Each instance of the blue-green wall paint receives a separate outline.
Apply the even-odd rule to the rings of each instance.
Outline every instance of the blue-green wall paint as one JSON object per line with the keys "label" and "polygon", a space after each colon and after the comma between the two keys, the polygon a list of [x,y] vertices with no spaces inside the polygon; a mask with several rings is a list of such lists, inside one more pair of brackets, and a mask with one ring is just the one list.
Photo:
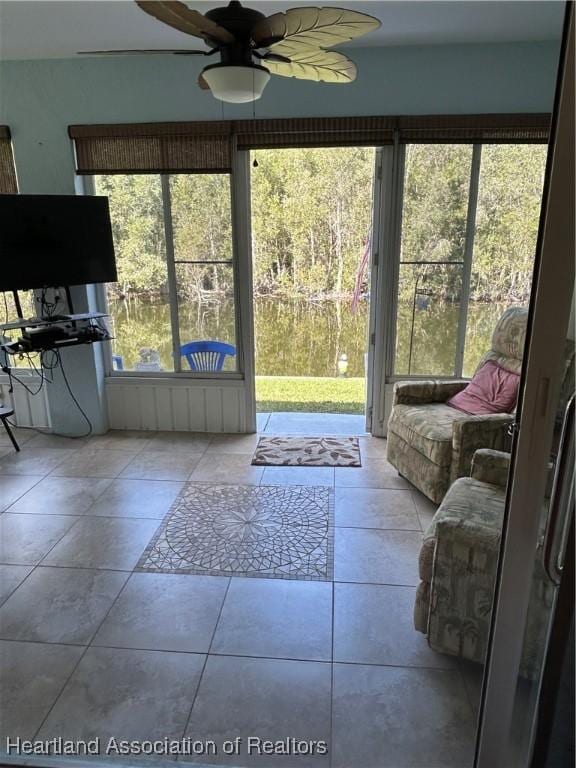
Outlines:
{"label": "blue-green wall paint", "polygon": [[[0,123],[11,127],[19,187],[22,193],[74,194],[75,188],[73,150],[66,131],[69,124],[203,120],[240,118],[259,117],[486,113],[509,112],[547,112],[552,108],[560,42],[448,45],[353,49],[350,53],[360,68],[357,82],[343,87],[273,77],[260,101],[253,105],[222,105],[195,85],[204,60],[176,56],[105,59],[101,58],[4,62],[0,64]],[[73,387],[99,432],[106,428],[101,359],[96,347],[68,350],[65,358]],[[51,386],[50,398],[53,423],[57,431],[72,432],[85,428],[61,384]],[[77,300],[85,304],[90,298],[80,290]]]}
{"label": "blue-green wall paint", "polygon": [[[3,62],[0,66],[0,122],[11,126],[20,187],[23,192],[61,192],[72,189],[72,157],[66,131],[68,124],[222,119],[253,116],[252,105],[223,105],[197,88],[196,79],[204,62],[193,57],[168,57],[106,58]],[[433,114],[549,111],[552,107],[559,48],[556,42],[464,45],[352,49],[351,54],[360,68],[357,81],[349,85],[327,85],[273,76],[261,100],[255,104],[256,117],[400,114]]]}

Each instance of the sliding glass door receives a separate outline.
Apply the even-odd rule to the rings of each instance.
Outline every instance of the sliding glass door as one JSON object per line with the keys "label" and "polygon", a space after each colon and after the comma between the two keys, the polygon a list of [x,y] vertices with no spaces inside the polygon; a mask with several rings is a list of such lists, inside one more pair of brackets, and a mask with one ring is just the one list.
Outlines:
{"label": "sliding glass door", "polygon": [[[575,267],[574,154],[575,138],[574,113],[574,9],[569,10],[570,25],[566,27],[564,72],[557,91],[555,132],[552,137],[547,193],[540,225],[538,261],[530,309],[530,319],[521,398],[512,451],[512,472],[509,481],[497,592],[484,686],[476,766],[480,768],[518,768],[557,764],[548,761],[544,749],[534,758],[534,737],[544,716],[541,699],[543,683],[551,687],[543,673],[548,663],[562,661],[548,656],[551,627],[558,628],[556,612],[559,589],[563,591],[567,577],[573,590],[573,544],[567,532],[574,527],[574,319]],[[572,573],[564,573],[567,562],[571,562]],[[559,690],[552,691],[552,701],[558,696]],[[568,638],[568,625],[563,630]]]}

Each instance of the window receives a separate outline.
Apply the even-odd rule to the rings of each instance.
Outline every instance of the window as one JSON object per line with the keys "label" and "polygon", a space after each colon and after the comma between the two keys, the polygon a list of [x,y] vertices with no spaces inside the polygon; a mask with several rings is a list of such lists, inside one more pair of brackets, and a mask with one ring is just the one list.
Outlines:
{"label": "window", "polygon": [[547,150],[547,145],[512,144],[467,145],[443,144],[406,145],[394,375],[472,376],[480,359],[490,347],[492,332],[500,315],[509,306],[528,303],[530,293]]}
{"label": "window", "polygon": [[[236,319],[235,315],[230,176],[218,174],[179,175],[170,177],[170,188],[176,284],[178,301],[178,315],[181,343],[198,339],[213,339],[235,346]],[[224,370],[236,371],[236,357],[225,357]]]}
{"label": "window", "polygon": [[527,305],[530,296],[548,145],[524,145],[494,144],[482,146],[474,244],[471,273],[470,296],[463,371],[465,376],[472,376],[479,361],[490,345],[491,336],[496,322],[507,307],[518,304]]}
{"label": "window", "polygon": [[399,279],[395,373],[402,375],[428,375],[452,376],[454,372],[458,331],[459,310],[465,254],[466,230],[472,151],[472,145],[415,144],[406,146],[401,249]]}
{"label": "window", "polygon": [[[168,372],[191,371],[187,359],[179,354],[180,347],[194,341],[224,342],[236,348],[236,318],[232,240],[231,187],[229,174],[127,175],[95,176],[95,193],[109,196],[119,282],[107,286],[108,305],[113,327],[113,366],[115,370],[146,372]],[[224,357],[223,371],[234,372],[238,370],[238,355]]]}

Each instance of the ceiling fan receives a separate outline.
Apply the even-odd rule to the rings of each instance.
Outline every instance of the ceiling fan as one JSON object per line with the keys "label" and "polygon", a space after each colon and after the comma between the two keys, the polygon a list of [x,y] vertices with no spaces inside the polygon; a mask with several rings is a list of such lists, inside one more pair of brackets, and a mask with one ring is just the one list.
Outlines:
{"label": "ceiling fan", "polygon": [[355,11],[337,8],[300,7],[277,13],[267,17],[259,11],[245,7],[237,0],[231,0],[227,6],[214,8],[204,15],[177,1],[136,0],[137,7],[158,20],[180,31],[204,40],[210,50],[167,49],[100,51],[84,51],[80,53],[92,55],[125,55],[144,54],[211,55],[220,54],[220,62],[204,67],[198,81],[201,90],[210,90],[217,99],[234,103],[249,102],[260,98],[271,74],[330,83],[348,83],[355,80],[357,72],[355,63],[342,53],[327,49],[361,36],[378,28],[381,22],[371,16]]}

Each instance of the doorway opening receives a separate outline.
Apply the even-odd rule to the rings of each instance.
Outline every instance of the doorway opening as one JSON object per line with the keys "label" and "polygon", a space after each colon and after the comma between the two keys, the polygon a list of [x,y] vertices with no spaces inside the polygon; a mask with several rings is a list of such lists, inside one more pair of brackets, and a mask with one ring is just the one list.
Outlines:
{"label": "doorway opening", "polygon": [[338,147],[255,150],[251,156],[252,252],[255,330],[256,398],[260,429],[271,420],[279,431],[308,431],[322,425],[322,432],[365,433],[370,291],[370,262],[375,152],[373,147]]}

